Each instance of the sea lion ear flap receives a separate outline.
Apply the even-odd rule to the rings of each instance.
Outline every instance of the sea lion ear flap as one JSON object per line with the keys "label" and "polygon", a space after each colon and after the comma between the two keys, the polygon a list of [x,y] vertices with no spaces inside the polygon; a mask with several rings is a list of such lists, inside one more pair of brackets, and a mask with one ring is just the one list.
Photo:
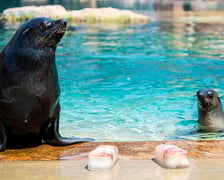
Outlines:
{"label": "sea lion ear flap", "polygon": [[222,94],[221,97],[219,94],[217,97],[219,101],[220,103],[221,101]]}
{"label": "sea lion ear flap", "polygon": [[29,28],[27,28],[21,33],[25,34],[31,29]]}

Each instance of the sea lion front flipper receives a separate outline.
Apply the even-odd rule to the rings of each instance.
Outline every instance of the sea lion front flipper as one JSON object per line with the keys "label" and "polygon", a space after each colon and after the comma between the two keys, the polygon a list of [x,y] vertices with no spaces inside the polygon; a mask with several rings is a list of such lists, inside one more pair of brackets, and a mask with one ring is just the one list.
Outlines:
{"label": "sea lion front flipper", "polygon": [[57,118],[51,125],[44,134],[44,140],[45,140],[47,144],[58,146],[64,146],[68,145],[73,144],[84,142],[94,141],[94,139],[90,138],[68,138],[62,137],[59,133],[59,118]]}
{"label": "sea lion front flipper", "polygon": [[7,136],[6,138],[5,128],[1,121],[0,122],[0,151],[4,151],[6,148]]}

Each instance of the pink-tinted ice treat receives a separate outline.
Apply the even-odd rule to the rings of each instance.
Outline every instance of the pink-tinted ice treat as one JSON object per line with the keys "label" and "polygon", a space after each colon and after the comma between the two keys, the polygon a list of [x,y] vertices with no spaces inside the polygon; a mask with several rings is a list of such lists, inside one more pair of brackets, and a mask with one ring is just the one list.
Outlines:
{"label": "pink-tinted ice treat", "polygon": [[189,161],[187,157],[187,151],[176,146],[172,145],[164,144],[160,144],[162,145],[157,145],[155,149],[155,161],[160,165],[165,168],[173,168],[171,169],[178,168],[185,168],[189,166]]}
{"label": "pink-tinted ice treat", "polygon": [[103,170],[111,168],[116,162],[118,157],[118,149],[116,146],[108,145],[100,145],[90,152],[88,156],[88,169],[91,170]]}

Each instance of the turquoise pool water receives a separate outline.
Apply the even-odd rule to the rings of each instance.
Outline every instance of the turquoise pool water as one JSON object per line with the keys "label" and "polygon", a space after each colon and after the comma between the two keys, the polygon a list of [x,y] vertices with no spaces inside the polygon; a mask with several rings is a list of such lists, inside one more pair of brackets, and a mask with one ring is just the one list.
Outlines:
{"label": "turquoise pool water", "polygon": [[216,89],[222,95],[224,91],[224,62],[223,60],[224,34],[218,30],[224,29],[224,24],[191,24],[164,22],[152,22],[148,24],[140,26],[118,27],[76,27],[76,30],[69,30],[59,46],[57,53],[57,59],[62,93],[61,98],[62,109],[61,116],[61,132],[67,136],[90,136],[95,138],[99,141],[120,141],[147,140],[186,139],[211,138],[222,138],[222,133],[216,134],[198,134],[194,132],[197,130],[197,104],[195,94],[197,90],[208,87]]}
{"label": "turquoise pool water", "polygon": [[[65,136],[85,136],[93,137],[98,141],[131,141],[154,140],[199,139],[206,139],[210,138],[223,139],[223,133],[212,134],[208,133],[200,134],[196,133],[197,129],[197,103],[195,95],[196,91],[202,88],[214,88],[221,96],[224,92],[224,32],[223,34],[224,24],[218,23],[187,23],[159,22],[155,21],[145,25],[121,27],[111,26],[99,26],[91,27],[69,26],[67,32],[58,47],[56,56],[61,88],[61,109],[60,131]],[[0,32],[0,48],[2,49],[16,29],[2,28]]]}

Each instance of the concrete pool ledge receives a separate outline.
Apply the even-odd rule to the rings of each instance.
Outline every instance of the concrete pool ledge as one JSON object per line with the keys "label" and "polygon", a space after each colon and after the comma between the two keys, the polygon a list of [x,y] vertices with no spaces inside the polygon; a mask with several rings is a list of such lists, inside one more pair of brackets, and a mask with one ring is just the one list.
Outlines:
{"label": "concrete pool ledge", "polygon": [[[56,147],[47,145],[43,145],[36,147],[24,149],[10,149],[0,153],[0,175],[1,179],[18,179],[18,177],[25,179],[85,179],[96,180],[119,179],[148,179],[152,178],[157,179],[179,179],[183,180],[188,179],[200,180],[215,179],[215,178],[220,179],[224,173],[224,141],[215,141],[211,140],[209,141],[162,141],[140,142],[91,142],[62,147]],[[190,164],[189,168],[172,170],[163,168],[153,161],[155,145],[164,143],[173,144],[185,149],[189,152],[189,156]],[[97,146],[103,144],[116,145],[119,150],[119,156],[118,161],[113,168],[109,170],[96,172],[94,171],[89,171],[86,169],[88,153]]]}
{"label": "concrete pool ledge", "polygon": [[137,142],[89,142],[72,145],[68,146],[58,147],[46,145],[43,145],[35,147],[23,149],[8,149],[4,152],[0,152],[0,160],[4,161],[33,160],[69,160],[76,159],[74,160],[80,159],[87,158],[88,153],[92,150],[97,146],[103,144],[114,145],[118,147],[119,151],[119,159],[141,159],[148,160],[153,158],[154,154],[155,146],[159,144],[163,144],[163,143],[176,145],[188,151],[188,157],[193,159],[198,158],[204,159],[205,158],[224,158],[224,140],[217,141],[212,140],[192,141],[185,140],[183,141],[159,141]]}

